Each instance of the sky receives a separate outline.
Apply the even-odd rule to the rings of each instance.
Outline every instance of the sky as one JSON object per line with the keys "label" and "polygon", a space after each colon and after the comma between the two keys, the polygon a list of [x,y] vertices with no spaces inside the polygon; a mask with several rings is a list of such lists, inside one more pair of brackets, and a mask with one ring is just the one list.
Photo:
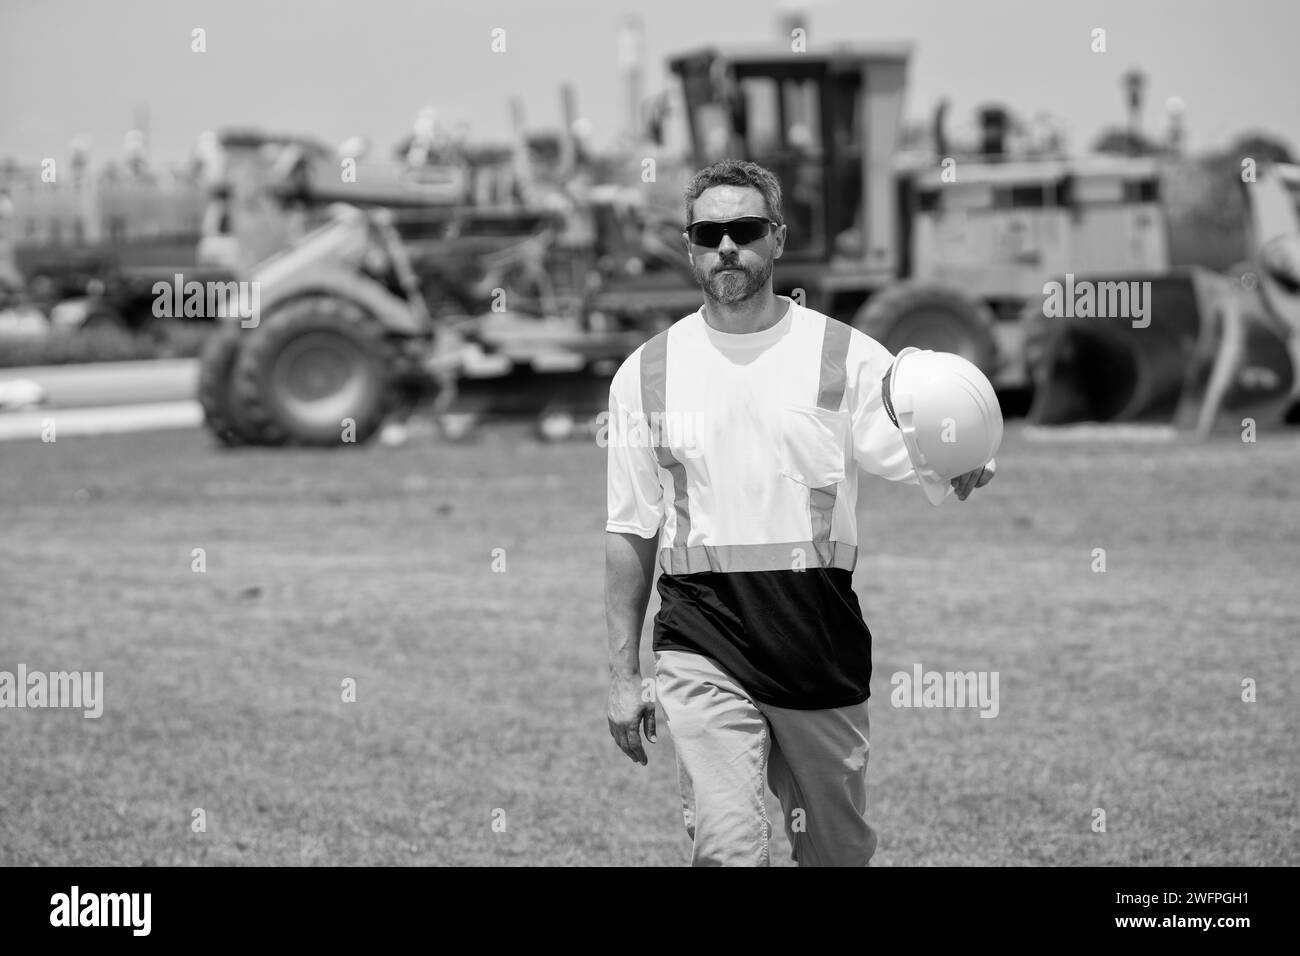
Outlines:
{"label": "sky", "polygon": [[[410,129],[418,109],[431,104],[447,124],[467,123],[475,140],[504,140],[510,130],[508,100],[519,96],[533,131],[560,127],[560,83],[571,82],[598,144],[607,143],[624,124],[625,98],[619,77],[619,27],[631,13],[644,22],[647,94],[671,85],[664,61],[673,52],[714,44],[790,43],[777,26],[785,0],[480,0],[0,0],[0,155],[27,161],[66,156],[73,137],[88,135],[96,161],[117,154],[141,107],[148,109],[152,157],[166,162],[186,158],[201,130],[238,126],[308,133],[335,145],[354,135],[367,136],[383,154]],[[840,43],[904,40],[914,46],[904,107],[907,119],[925,119],[945,95],[951,102],[952,132],[960,132],[979,103],[1001,100],[1026,118],[1044,110],[1064,119],[1075,152],[1084,149],[1102,128],[1124,122],[1121,75],[1136,65],[1150,77],[1145,115],[1148,132],[1162,131],[1164,103],[1173,96],[1184,102],[1190,149],[1222,148],[1243,131],[1265,128],[1300,149],[1300,1],[1275,0],[807,0],[808,49]],[[206,31],[206,53],[191,51],[193,29]],[[493,29],[505,30],[505,52],[492,52]],[[1106,30],[1106,52],[1091,50],[1096,28]]]}

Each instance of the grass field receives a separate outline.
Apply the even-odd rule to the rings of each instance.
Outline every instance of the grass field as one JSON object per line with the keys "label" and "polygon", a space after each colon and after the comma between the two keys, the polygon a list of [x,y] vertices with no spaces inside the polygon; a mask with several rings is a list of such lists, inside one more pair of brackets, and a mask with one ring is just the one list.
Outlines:
{"label": "grass field", "polygon": [[[501,426],[462,446],[422,443],[336,452],[216,450],[202,432],[176,432],[0,445],[0,669],[104,671],[104,715],[96,721],[69,710],[0,710],[0,864],[576,864],[675,865],[687,861],[670,736],[662,730],[645,769],[619,754],[606,731],[602,588],[603,452],[590,444],[538,445],[516,426]],[[1300,494],[1297,435],[1196,445],[1028,442],[1012,427],[999,457],[999,478],[967,502],[932,510],[916,489],[864,478],[857,588],[874,637],[871,782],[878,865],[1293,864],[1300,862],[1296,730],[1300,723]],[[919,663],[927,670],[997,670],[1001,713],[891,708],[890,675]],[[1258,682],[1256,703],[1241,701],[1246,677]],[[342,702],[343,679],[356,680],[356,703]],[[1106,832],[1092,832],[1093,808],[1106,810]],[[191,832],[193,809],[205,811],[206,833]],[[206,573],[192,571],[193,549],[205,549]],[[1093,572],[1095,548],[1105,548],[1106,573]],[[505,573],[492,571],[495,548],[504,549]]]}

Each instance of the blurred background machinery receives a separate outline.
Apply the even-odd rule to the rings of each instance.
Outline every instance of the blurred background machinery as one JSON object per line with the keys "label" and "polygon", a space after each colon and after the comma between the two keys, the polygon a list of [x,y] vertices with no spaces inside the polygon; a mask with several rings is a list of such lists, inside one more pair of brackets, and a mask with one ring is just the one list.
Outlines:
{"label": "blurred background machinery", "polygon": [[[1250,414],[1271,422],[1293,417],[1296,402],[1298,189],[1295,166],[1266,160],[1240,194],[1250,237],[1245,261],[1188,263],[1178,255],[1183,222],[1172,227],[1165,187],[1188,179],[1177,110],[1164,145],[1143,141],[1132,102],[1141,96],[1141,73],[1126,78],[1131,120],[1100,153],[1071,157],[1050,119],[1021,120],[999,103],[978,109],[973,135],[951,136],[942,102],[925,132],[902,122],[910,48],[902,44],[858,44],[812,53],[779,48],[702,48],[669,59],[677,89],[646,98],[634,49],[625,55],[632,132],[623,151],[598,156],[584,140],[573,88],[560,88],[560,134],[528,135],[519,103],[510,104],[514,136],[508,146],[477,146],[426,107],[386,159],[359,138],[333,149],[307,137],[234,130],[203,135],[189,182],[150,182],[127,167],[108,177],[89,177],[83,155],[70,184],[19,197],[10,291],[72,326],[118,325],[165,341],[177,323],[152,314],[157,281],[255,281],[262,291],[257,326],[205,313],[202,398],[210,427],[227,443],[336,443],[343,420],[354,422],[358,441],[429,400],[438,415],[537,415],[546,435],[562,435],[603,408],[609,376],[631,349],[702,302],[685,256],[681,189],[693,170],[723,157],[751,158],[781,178],[789,239],[774,276],[776,291],[869,333],[893,352],[908,345],[955,352],[978,364],[995,381],[1006,411],[1045,425],[1082,421],[1161,421],[1208,432],[1220,420]],[[1148,324],[1092,316],[1058,317],[1044,311],[1047,282],[1150,284]],[[687,156],[670,156],[659,147],[674,116],[688,132]],[[77,222],[72,236],[41,234],[43,222]]]}

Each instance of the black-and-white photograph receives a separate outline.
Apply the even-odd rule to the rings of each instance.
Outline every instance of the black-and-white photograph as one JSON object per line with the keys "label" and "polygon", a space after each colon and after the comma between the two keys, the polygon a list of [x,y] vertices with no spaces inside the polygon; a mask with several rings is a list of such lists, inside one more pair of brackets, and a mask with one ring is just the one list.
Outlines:
{"label": "black-and-white photograph", "polygon": [[[1286,0],[870,0],[431,2],[427,0],[3,0],[0,20],[0,867],[1291,867],[1299,863],[1300,485],[1300,8]],[[1251,903],[1225,879],[1200,901],[1178,884],[1111,894],[1090,917],[1140,927],[1158,902],[1178,927],[1247,928]],[[149,933],[148,903],[69,884],[38,921]]]}

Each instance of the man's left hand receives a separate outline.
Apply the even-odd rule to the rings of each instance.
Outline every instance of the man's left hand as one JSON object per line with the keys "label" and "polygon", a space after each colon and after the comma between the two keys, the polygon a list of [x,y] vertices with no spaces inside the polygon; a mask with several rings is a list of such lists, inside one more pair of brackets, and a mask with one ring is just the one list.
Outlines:
{"label": "man's left hand", "polygon": [[964,501],[974,489],[987,485],[994,477],[994,464],[990,463],[951,480],[951,484],[954,489],[959,500]]}

